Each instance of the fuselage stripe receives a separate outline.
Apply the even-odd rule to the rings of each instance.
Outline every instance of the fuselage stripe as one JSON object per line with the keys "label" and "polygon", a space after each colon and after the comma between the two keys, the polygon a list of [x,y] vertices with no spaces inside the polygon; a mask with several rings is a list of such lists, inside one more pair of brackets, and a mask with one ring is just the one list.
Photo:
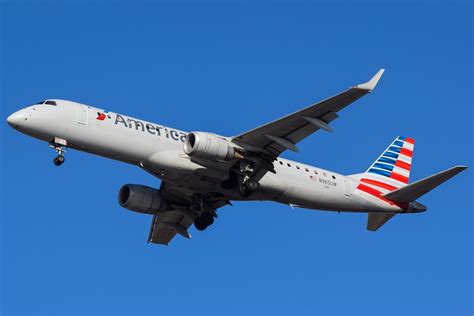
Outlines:
{"label": "fuselage stripe", "polygon": [[375,180],[363,178],[359,180],[362,182],[364,182],[370,184],[386,189],[390,191],[397,189],[397,187],[391,185],[386,183]]}
{"label": "fuselage stripe", "polygon": [[379,191],[369,186],[363,184],[359,184],[357,188],[358,189],[369,194],[378,198],[390,204],[394,205],[394,202],[391,201],[381,196],[382,193]]}
{"label": "fuselage stripe", "polygon": [[403,209],[407,209],[408,207],[408,203],[400,203],[389,200],[380,195],[383,193],[369,186],[363,184],[359,184],[357,188],[358,189],[369,194],[382,200],[392,205],[395,205]]}

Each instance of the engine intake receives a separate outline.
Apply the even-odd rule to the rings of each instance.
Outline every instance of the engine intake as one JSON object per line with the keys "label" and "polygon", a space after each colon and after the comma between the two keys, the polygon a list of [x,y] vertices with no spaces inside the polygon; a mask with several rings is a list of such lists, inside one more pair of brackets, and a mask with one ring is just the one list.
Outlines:
{"label": "engine intake", "polygon": [[226,161],[234,159],[239,157],[234,148],[228,141],[214,134],[203,132],[192,132],[187,135],[184,144],[184,151],[188,156],[193,157],[200,158],[217,161]]}
{"label": "engine intake", "polygon": [[157,212],[162,206],[162,198],[160,192],[156,189],[149,187],[141,185],[131,184],[125,184],[120,190],[118,194],[118,201],[121,206],[130,210],[133,211],[146,214],[153,214]]}

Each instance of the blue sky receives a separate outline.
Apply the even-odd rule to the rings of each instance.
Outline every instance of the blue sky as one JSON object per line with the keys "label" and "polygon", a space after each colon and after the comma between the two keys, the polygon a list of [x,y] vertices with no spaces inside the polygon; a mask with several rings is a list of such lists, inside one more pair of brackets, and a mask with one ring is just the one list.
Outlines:
{"label": "blue sky", "polygon": [[[472,4],[468,1],[378,3],[374,2],[181,2],[5,1],[1,3],[1,120],[17,109],[45,98],[69,99],[185,130],[206,130],[230,136],[252,128],[363,82],[383,66],[387,70],[375,92],[344,110],[333,125],[335,133],[318,133],[301,143],[299,154],[287,153],[283,156],[346,174],[363,172],[397,134],[417,139],[411,179],[418,179],[457,164],[472,166]],[[376,233],[365,231],[366,215],[308,211],[268,202],[240,203],[221,209],[215,224],[203,233],[192,230],[192,241],[176,238],[169,248],[145,244],[151,218],[122,209],[115,199],[120,186],[129,182],[158,187],[160,182],[136,167],[71,150],[61,169],[51,164],[55,153],[44,143],[17,133],[4,122],[1,126],[1,315],[190,315],[390,314],[469,315],[473,312],[472,272],[473,228],[472,173],[470,169],[419,200],[430,208],[423,214],[397,216]]]}

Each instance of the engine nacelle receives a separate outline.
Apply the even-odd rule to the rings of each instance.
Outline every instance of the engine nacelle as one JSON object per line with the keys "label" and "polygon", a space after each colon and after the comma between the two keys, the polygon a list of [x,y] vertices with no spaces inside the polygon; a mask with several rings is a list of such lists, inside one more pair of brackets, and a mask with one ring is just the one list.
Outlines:
{"label": "engine nacelle", "polygon": [[157,212],[163,204],[162,199],[160,192],[156,189],[149,187],[141,185],[131,184],[125,184],[120,190],[118,194],[118,201],[121,206],[130,210],[141,213],[148,214],[153,214]]}
{"label": "engine nacelle", "polygon": [[226,140],[214,134],[203,132],[192,132],[187,135],[184,144],[184,151],[188,156],[193,157],[216,161],[226,161],[231,160],[238,157],[239,155],[235,150],[233,146]]}

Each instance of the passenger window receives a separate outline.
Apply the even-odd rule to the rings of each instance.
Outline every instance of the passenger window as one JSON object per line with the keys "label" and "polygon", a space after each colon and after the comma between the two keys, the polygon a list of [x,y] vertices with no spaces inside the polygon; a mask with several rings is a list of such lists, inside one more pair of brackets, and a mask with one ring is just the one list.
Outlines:
{"label": "passenger window", "polygon": [[309,169],[307,168],[304,169],[306,170],[304,171],[309,172]]}
{"label": "passenger window", "polygon": [[281,161],[278,162],[282,165],[283,165],[283,162]]}
{"label": "passenger window", "polygon": [[314,170],[314,174],[318,174],[317,170]]}
{"label": "passenger window", "polygon": [[296,168],[299,170],[300,168],[297,164]]}
{"label": "passenger window", "polygon": [[333,174],[332,177],[333,179],[337,179],[336,178]]}
{"label": "passenger window", "polygon": [[291,167],[290,163],[287,163],[287,166],[290,167]]}

